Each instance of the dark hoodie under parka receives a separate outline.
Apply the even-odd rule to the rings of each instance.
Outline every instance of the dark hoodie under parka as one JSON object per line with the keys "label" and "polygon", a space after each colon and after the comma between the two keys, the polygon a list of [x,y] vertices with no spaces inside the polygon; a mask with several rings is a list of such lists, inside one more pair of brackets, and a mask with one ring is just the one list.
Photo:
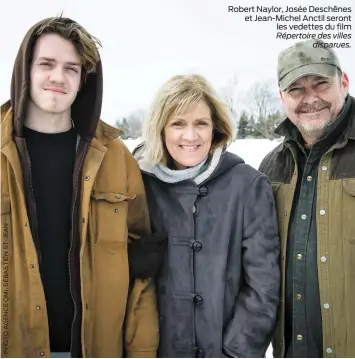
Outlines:
{"label": "dark hoodie under parka", "polygon": [[[71,229],[68,268],[70,275],[70,287],[75,309],[72,328],[71,349],[72,357],[118,357],[124,354],[131,356],[154,356],[158,341],[156,304],[153,283],[149,280],[136,280],[130,293],[127,248],[128,235],[133,240],[151,233],[143,183],[138,166],[126,147],[119,138],[121,131],[106,124],[100,120],[102,97],[102,69],[100,60],[95,73],[88,74],[71,108],[71,115],[78,134],[77,150],[73,180],[73,193],[71,215]],[[35,31],[42,25],[42,21],[29,30],[20,47],[14,66],[11,87],[11,100],[1,106],[1,260],[2,276],[1,357],[50,357],[49,333],[45,299],[41,277],[41,255],[38,235],[36,207],[31,184],[31,165],[23,133],[23,129],[29,97],[30,82],[29,78],[31,57],[37,36]],[[47,199],[55,205],[55,197]]]}

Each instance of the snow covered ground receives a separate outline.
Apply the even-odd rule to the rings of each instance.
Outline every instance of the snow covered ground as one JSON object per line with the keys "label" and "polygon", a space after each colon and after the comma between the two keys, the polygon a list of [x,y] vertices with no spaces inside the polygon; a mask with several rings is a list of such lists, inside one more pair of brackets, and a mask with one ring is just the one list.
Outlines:
{"label": "snow covered ground", "polygon": [[[273,149],[283,141],[281,140],[275,140],[271,141],[264,139],[247,139],[243,140],[242,139],[234,141],[229,147],[228,150],[229,151],[236,154],[242,158],[248,164],[257,169],[265,156]],[[135,140],[125,140],[124,142],[131,152],[137,145],[141,143],[140,139]],[[270,346],[266,354],[266,358],[272,358],[272,347]]]}
{"label": "snow covered ground", "polygon": [[[229,151],[236,154],[243,158],[246,163],[257,169],[263,158],[274,148],[281,143],[281,139],[271,141],[263,139],[249,139],[241,140],[243,139],[234,141],[229,147],[228,150]],[[137,145],[141,143],[140,138],[135,140],[126,140],[124,141],[131,152]]]}

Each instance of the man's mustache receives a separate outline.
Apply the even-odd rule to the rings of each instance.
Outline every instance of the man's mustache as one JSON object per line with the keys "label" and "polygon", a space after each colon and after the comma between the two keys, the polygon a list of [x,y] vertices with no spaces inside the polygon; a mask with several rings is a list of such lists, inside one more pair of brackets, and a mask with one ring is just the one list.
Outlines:
{"label": "man's mustache", "polygon": [[319,101],[317,101],[311,104],[301,104],[295,109],[296,113],[312,113],[320,111],[324,109],[325,108],[330,108],[331,104],[323,100]]}

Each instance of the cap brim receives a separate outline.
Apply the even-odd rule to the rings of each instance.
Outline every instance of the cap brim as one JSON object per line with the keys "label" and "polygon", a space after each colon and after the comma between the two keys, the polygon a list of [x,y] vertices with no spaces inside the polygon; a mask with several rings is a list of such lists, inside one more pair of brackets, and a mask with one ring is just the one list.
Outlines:
{"label": "cap brim", "polygon": [[324,77],[329,79],[335,75],[336,70],[336,66],[327,64],[308,64],[297,68],[291,71],[287,74],[279,81],[279,85],[282,91],[284,91],[293,83],[300,78],[305,76],[312,75]]}

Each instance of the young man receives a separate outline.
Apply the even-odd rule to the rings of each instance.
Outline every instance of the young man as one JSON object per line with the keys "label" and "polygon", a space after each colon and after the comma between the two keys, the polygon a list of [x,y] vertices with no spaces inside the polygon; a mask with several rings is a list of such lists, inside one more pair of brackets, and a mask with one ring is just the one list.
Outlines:
{"label": "young man", "polygon": [[138,165],[119,138],[121,132],[100,121],[102,94],[102,67],[97,47],[100,43],[75,21],[60,16],[41,21],[30,29],[22,42],[14,66],[11,88],[11,100],[1,107],[1,166],[2,282],[1,351],[2,357],[42,357],[59,356],[86,357],[155,356],[158,342],[158,324],[154,286],[150,279],[130,281],[127,245],[128,236],[132,241],[149,238],[150,228],[144,189]]}
{"label": "young man", "polygon": [[278,357],[355,357],[355,313],[353,309],[355,293],[355,219],[355,99],[348,94],[349,82],[347,75],[343,73],[337,55],[329,47],[317,46],[318,41],[311,40],[298,43],[280,53],[278,64],[278,76],[281,99],[288,117],[275,132],[285,137],[283,143],[266,156],[260,167],[261,171],[268,175],[272,181],[277,205],[282,252],[282,268],[283,272],[282,301],[279,313],[279,321],[274,342],[274,355]]}

